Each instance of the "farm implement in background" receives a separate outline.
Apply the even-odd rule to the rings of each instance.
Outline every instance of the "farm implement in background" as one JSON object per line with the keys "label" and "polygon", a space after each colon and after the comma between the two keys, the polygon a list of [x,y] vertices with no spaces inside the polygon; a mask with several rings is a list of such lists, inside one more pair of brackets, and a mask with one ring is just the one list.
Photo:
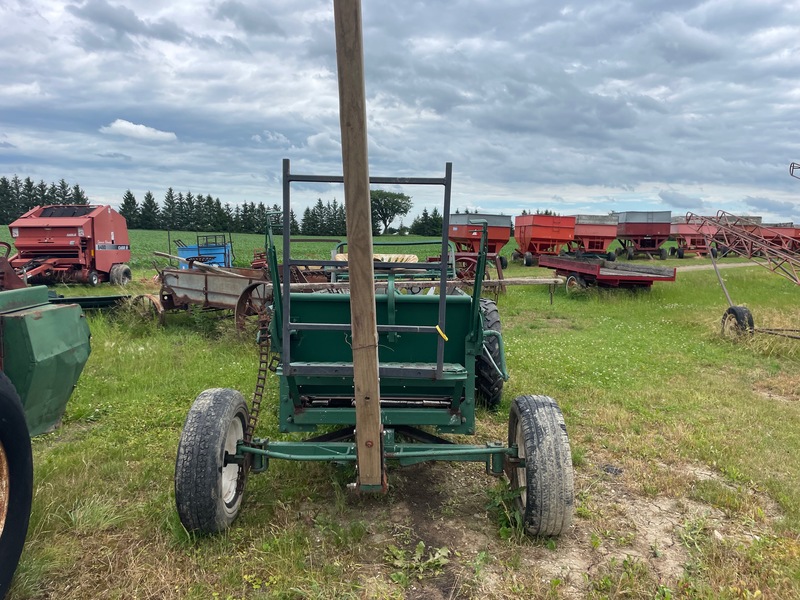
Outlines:
{"label": "farm implement in background", "polygon": [[[790,245],[792,238],[776,231],[765,232],[768,228],[744,217],[740,217],[723,211],[718,211],[717,215],[704,217],[688,212],[685,220],[699,231],[706,231],[706,244],[710,246],[713,237],[719,247],[724,246],[727,252],[741,256],[791,281],[796,285],[800,285],[800,254],[787,249]],[[760,333],[796,339],[800,339],[800,329],[755,328],[753,314],[747,307],[734,304],[718,268],[715,255],[711,253],[711,259],[719,282],[729,305],[722,317],[722,331],[724,335],[736,335]]]}
{"label": "farm implement in background", "polygon": [[547,256],[540,256],[538,266],[555,270],[557,275],[565,279],[566,292],[571,293],[591,286],[634,289],[639,288],[650,288],[654,282],[666,282],[675,281],[677,271],[673,268],[659,267],[644,265],[624,264],[593,257]]}
{"label": "farm implement in background", "polygon": [[17,252],[9,260],[12,268],[26,281],[49,283],[54,282],[78,282],[94,286],[106,281],[119,285],[126,285],[131,279],[131,270],[127,263],[131,256],[126,220],[110,206],[88,205],[55,205],[37,207],[27,212],[8,226]]}
{"label": "farm implement in background", "polygon": [[617,238],[622,245],[622,252],[630,261],[639,255],[645,255],[651,258],[657,256],[662,260],[666,260],[668,253],[667,249],[661,246],[670,238],[671,211],[628,211],[618,213]]}

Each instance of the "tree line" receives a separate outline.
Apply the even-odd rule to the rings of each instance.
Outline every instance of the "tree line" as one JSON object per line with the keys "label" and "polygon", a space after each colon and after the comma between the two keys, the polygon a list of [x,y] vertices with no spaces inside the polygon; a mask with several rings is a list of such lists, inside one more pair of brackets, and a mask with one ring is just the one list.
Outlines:
{"label": "tree line", "polygon": [[66,204],[88,204],[89,200],[85,193],[78,184],[71,185],[62,178],[58,183],[47,184],[41,179],[37,185],[29,176],[22,180],[15,174],[10,180],[4,176],[0,177],[0,223],[8,224],[26,212],[37,206],[43,205]]}
{"label": "tree line", "polygon": [[[263,203],[245,202],[234,206],[210,195],[176,192],[170,186],[161,202],[148,190],[140,202],[129,189],[124,193],[118,211],[126,219],[129,229],[231,232],[236,233],[264,233],[268,222],[281,223],[281,215],[269,217],[282,211],[276,203],[270,206]],[[0,177],[0,223],[9,223],[36,206],[55,204],[89,204],[88,197],[78,184],[71,185],[62,179],[57,183],[33,182],[29,177],[22,180],[15,174],[11,179]],[[404,194],[382,190],[371,190],[373,234],[412,234],[426,236],[442,236],[443,218],[437,207],[430,211],[426,208],[406,227],[401,220],[397,227],[391,226],[397,218],[407,216],[413,205],[410,197]],[[307,207],[299,221],[293,210],[289,214],[290,230],[293,235],[326,236],[346,236],[345,205],[336,200],[325,202],[319,199],[314,205]]]}

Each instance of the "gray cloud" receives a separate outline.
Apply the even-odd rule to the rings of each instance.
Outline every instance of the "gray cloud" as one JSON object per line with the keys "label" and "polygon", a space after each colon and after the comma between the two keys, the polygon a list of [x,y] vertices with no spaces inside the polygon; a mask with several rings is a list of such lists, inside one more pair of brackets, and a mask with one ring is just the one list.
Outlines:
{"label": "gray cloud", "polygon": [[[670,2],[616,0],[534,3],[519,0],[363,4],[371,172],[389,175],[439,175],[446,160],[454,163],[454,205],[516,213],[536,202],[563,213],[664,208],[745,211],[753,200],[771,222],[797,214],[798,184],[786,172],[789,161],[799,160],[797,114],[800,73],[791,57],[800,53],[800,14],[791,5],[773,0],[677,0]],[[74,179],[90,192],[117,203],[125,190],[194,189],[233,202],[263,199],[271,204],[280,197],[280,160],[286,156],[304,173],[342,171],[332,7],[329,0],[214,0],[126,3],[109,0],[31,0],[4,5],[7,26],[0,43],[4,80],[0,101],[1,148],[0,171],[50,180]],[[440,200],[430,191],[406,190],[421,205]],[[324,190],[300,190],[298,202],[313,202]],[[112,125],[122,115],[129,125]]]}

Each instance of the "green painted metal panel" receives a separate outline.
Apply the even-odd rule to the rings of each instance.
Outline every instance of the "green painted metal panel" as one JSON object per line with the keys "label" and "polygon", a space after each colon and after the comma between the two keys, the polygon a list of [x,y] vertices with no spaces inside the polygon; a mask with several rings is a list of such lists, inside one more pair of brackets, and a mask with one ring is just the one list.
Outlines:
{"label": "green painted metal panel", "polygon": [[[0,293],[0,324],[2,334],[3,370],[13,383],[22,401],[31,435],[43,433],[58,423],[90,353],[90,331],[80,307],[75,305],[52,305],[48,303],[46,286]],[[8,298],[8,293],[18,295]]]}

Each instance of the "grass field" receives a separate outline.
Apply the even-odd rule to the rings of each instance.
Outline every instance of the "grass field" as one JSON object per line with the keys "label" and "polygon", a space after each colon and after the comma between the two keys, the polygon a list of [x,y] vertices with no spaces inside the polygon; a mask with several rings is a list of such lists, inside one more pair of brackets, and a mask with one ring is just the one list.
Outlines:
{"label": "grass field", "polygon": [[[344,490],[353,473],[328,465],[273,461],[267,473],[249,478],[242,514],[228,533],[200,539],[185,533],[174,509],[173,470],[182,423],[195,396],[208,387],[234,387],[249,396],[255,383],[257,356],[254,341],[237,336],[230,318],[204,314],[170,315],[164,329],[123,312],[90,315],[93,351],[58,431],[35,439],[35,500],[28,541],[10,598],[750,598],[800,598],[800,348],[797,341],[759,335],[742,341],[721,338],[719,323],[726,302],[713,271],[692,271],[643,293],[596,290],[568,298],[559,288],[551,305],[546,287],[513,287],[498,299],[510,374],[499,412],[479,414],[477,441],[505,440],[510,400],[523,393],[549,394],[561,402],[569,432],[576,474],[577,516],[571,532],[556,540],[530,540],[522,536],[505,510],[510,492],[475,465],[425,464],[391,471],[388,495],[356,498]],[[755,265],[722,272],[735,301],[751,307],[758,327],[799,327],[798,287]],[[132,292],[155,291],[152,250],[167,251],[166,233],[133,231]],[[272,379],[257,436],[277,437],[277,383]],[[252,249],[263,246],[262,236],[233,236],[239,264],[248,264]],[[298,252],[327,258],[331,244],[298,244]],[[546,275],[550,272],[512,264],[505,276]],[[61,294],[107,293],[107,289],[58,286]],[[654,261],[657,266],[708,264],[704,259]],[[195,234],[177,234],[190,244]]]}

